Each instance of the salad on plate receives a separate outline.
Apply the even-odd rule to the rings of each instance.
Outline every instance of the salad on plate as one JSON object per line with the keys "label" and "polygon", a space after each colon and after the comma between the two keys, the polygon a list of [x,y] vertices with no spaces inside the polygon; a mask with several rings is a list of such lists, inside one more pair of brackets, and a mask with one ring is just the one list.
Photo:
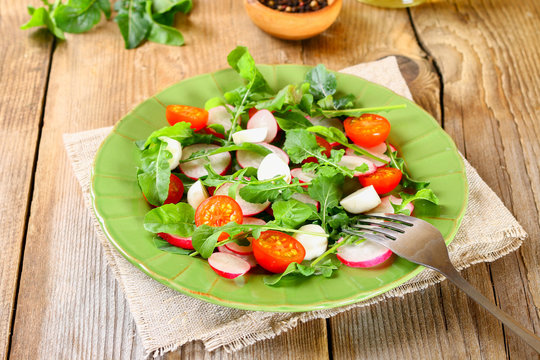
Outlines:
{"label": "salad on plate", "polygon": [[238,47],[227,56],[230,66],[245,80],[245,84],[219,97],[208,99],[204,109],[183,104],[167,105],[166,120],[171,125],[153,132],[148,138],[135,142],[141,154],[137,180],[145,200],[153,207],[145,216],[144,229],[155,234],[154,243],[159,249],[185,256],[199,256],[208,260],[208,265],[220,276],[232,279],[261,267],[268,275],[263,282],[268,285],[278,285],[285,277],[330,276],[342,266],[369,268],[385,263],[392,255],[391,251],[381,245],[364,239],[351,226],[366,213],[397,213],[411,215],[416,201],[438,202],[436,195],[428,188],[429,182],[415,180],[408,174],[403,160],[387,138],[391,131],[390,122],[378,112],[398,111],[406,105],[365,108],[356,108],[354,95],[338,94],[336,76],[321,64],[310,70],[301,84],[289,84],[274,94],[245,47]]}

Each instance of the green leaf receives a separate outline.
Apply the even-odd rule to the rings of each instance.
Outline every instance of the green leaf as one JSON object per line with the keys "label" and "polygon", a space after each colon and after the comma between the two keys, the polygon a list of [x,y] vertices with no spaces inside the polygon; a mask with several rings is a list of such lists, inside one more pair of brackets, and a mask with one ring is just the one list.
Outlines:
{"label": "green leaf", "polygon": [[[301,100],[302,94],[299,90],[295,85],[288,85],[283,88],[272,98],[268,100],[263,101],[254,106],[258,109],[266,109],[270,111],[283,111],[296,106]],[[286,109],[283,109],[285,105]]]}
{"label": "green leaf", "polygon": [[406,104],[401,104],[399,105],[393,105],[376,107],[364,108],[347,109],[335,110],[325,110],[325,109],[318,111],[323,115],[328,118],[332,118],[342,116],[346,116],[357,117],[363,115],[361,114],[379,112],[383,111],[387,112],[388,111],[406,108]]}
{"label": "green leaf", "polygon": [[335,99],[334,100],[334,108],[339,110],[341,109],[345,109],[353,107],[354,105],[355,96],[351,94]]}
{"label": "green leaf", "polygon": [[336,91],[337,85],[336,76],[332,73],[326,70],[326,66],[320,64],[311,70],[306,74],[306,80],[310,85],[310,92],[316,100],[318,100],[326,97],[329,95],[333,95]]}
{"label": "green leaf", "polygon": [[26,23],[21,26],[21,29],[27,29],[35,27],[45,26],[55,37],[65,40],[64,32],[57,26],[54,20],[47,9],[43,7],[35,9],[35,8],[29,6],[28,11],[32,18]]}
{"label": "green leaf", "polygon": [[289,184],[282,179],[278,179],[270,182],[266,181],[261,182],[253,181],[240,189],[239,194],[246,201],[254,203],[263,203],[267,201],[274,201],[280,197],[290,195],[291,188],[297,192],[301,192],[302,190],[300,183],[296,182]]}
{"label": "green leaf", "polygon": [[324,176],[320,174],[317,178],[314,179],[308,187],[308,194],[315,200],[319,201],[320,207],[319,213],[321,218],[323,228],[328,234],[327,227],[328,210],[338,206],[343,194],[342,188],[344,181],[344,176],[338,173],[332,176]]}
{"label": "green leaf", "polygon": [[307,128],[312,126],[311,122],[305,118],[302,114],[292,111],[286,111],[288,112],[275,114],[276,121],[277,121],[280,128],[286,131],[294,129],[300,129]]}
{"label": "green leaf", "polygon": [[275,219],[278,224],[285,227],[292,228],[296,228],[302,224],[311,217],[316,210],[314,206],[306,204],[294,199],[291,199],[286,201],[280,200],[277,201],[272,204],[272,208]]}
{"label": "green leaf", "polygon": [[225,146],[210,151],[204,150],[193,153],[187,158],[180,162],[186,162],[222,153],[226,152],[237,151],[241,150],[244,151],[250,151],[265,156],[271,153],[271,150],[261,145],[253,143],[240,143],[242,144]]}
{"label": "green leaf", "polygon": [[338,129],[333,127],[316,126],[312,126],[306,129],[309,131],[325,137],[328,142],[338,142],[344,144],[348,144],[348,140],[343,132]]}
{"label": "green leaf", "polygon": [[149,147],[153,143],[157,144],[161,143],[160,137],[165,136],[180,142],[183,145],[184,140],[188,139],[194,136],[194,131],[190,128],[190,124],[186,122],[179,122],[172,126],[167,126],[153,132],[150,135],[142,145],[138,144],[140,149],[143,150]]}
{"label": "green leaf", "polygon": [[215,97],[208,99],[205,103],[205,107],[204,105],[205,110],[209,110],[215,107],[222,106],[226,105],[226,104],[225,100],[221,97]]}
{"label": "green leaf", "polygon": [[154,245],[160,250],[171,253],[176,254],[183,255],[187,255],[193,252],[193,250],[184,249],[170,244],[166,241],[156,236],[156,237],[153,238]]}
{"label": "green leaf", "polygon": [[109,0],[97,0],[98,5],[108,20],[111,16],[111,5]]}
{"label": "green leaf", "polygon": [[146,14],[145,8],[146,0],[121,0],[118,7],[118,14],[114,19],[117,23],[124,40],[126,49],[131,49],[137,47],[147,36],[152,27],[152,23]]}
{"label": "green leaf", "polygon": [[151,22],[151,26],[150,31],[148,34],[148,40],[157,43],[168,45],[180,46],[184,44],[184,39],[181,33],[175,28],[170,26],[164,25],[154,20],[152,12],[152,1],[148,1],[146,4],[146,13]]}
{"label": "green leaf", "polygon": [[60,4],[56,9],[54,13],[54,18],[59,28],[68,33],[82,33],[88,31],[98,23],[101,19],[101,9],[97,0],[70,0],[67,5]]}
{"label": "green leaf", "polygon": [[151,0],[152,9],[151,9],[154,14],[163,14],[170,11],[174,12],[181,12],[186,14],[191,11],[193,5],[192,0]]}
{"label": "green leaf", "polygon": [[331,277],[334,271],[338,269],[341,264],[337,259],[329,258],[323,262],[314,266],[295,263],[296,262],[291,263],[283,273],[264,277],[263,281],[266,285],[273,286],[280,284],[284,279],[305,278],[313,276],[321,275],[325,277]]}
{"label": "green leaf", "polygon": [[196,227],[195,224],[195,211],[189,204],[181,202],[177,204],[167,204],[150,210],[146,215],[144,221],[144,228],[148,231],[154,233],[166,233],[176,235],[182,237],[188,237],[192,235]]}
{"label": "green leaf", "polygon": [[137,178],[140,187],[148,202],[155,206],[159,206],[162,205],[168,196],[170,177],[171,173],[168,160],[172,157],[172,154],[166,150],[166,143],[161,142],[158,146],[154,146],[141,152],[141,169],[139,169]]}
{"label": "green leaf", "polygon": [[248,84],[252,91],[269,90],[269,86],[263,76],[256,67],[255,61],[250,54],[247,48],[239,45],[237,48],[230,52],[227,58],[229,64],[234,70],[238,72],[240,76],[247,80]]}
{"label": "green leaf", "polygon": [[208,259],[212,254],[216,246],[218,239],[221,234],[222,230],[216,231],[218,228],[211,227],[207,225],[201,225],[193,232],[192,237],[192,242],[194,249],[200,253],[201,257]]}
{"label": "green leaf", "polygon": [[410,211],[404,207],[410,203],[418,200],[422,200],[430,202],[436,205],[439,205],[439,200],[432,190],[424,188],[416,192],[415,194],[411,194],[403,192],[399,194],[402,200],[402,204],[395,204],[390,202],[393,208],[395,213],[398,214],[410,215]]}
{"label": "green leaf", "polygon": [[409,174],[405,166],[405,163],[403,159],[396,156],[394,152],[388,150],[387,152],[390,156],[391,160],[389,165],[392,167],[397,168],[401,171],[403,175],[400,184],[405,188],[410,188],[416,190],[420,190],[426,188],[431,183],[428,181],[418,181],[412,178]]}

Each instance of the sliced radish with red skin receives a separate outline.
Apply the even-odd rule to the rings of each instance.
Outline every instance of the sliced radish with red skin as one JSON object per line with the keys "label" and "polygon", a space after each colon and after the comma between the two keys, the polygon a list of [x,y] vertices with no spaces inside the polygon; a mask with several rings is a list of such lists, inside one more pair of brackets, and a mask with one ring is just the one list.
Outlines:
{"label": "sliced radish with red skin", "polygon": [[209,197],[209,195],[205,187],[200,180],[197,180],[194,184],[193,183],[187,193],[187,200],[188,204],[192,206],[195,209],[205,200]]}
{"label": "sliced radish with red skin", "polygon": [[[239,190],[245,185],[240,184],[237,189],[236,193],[235,200],[240,207],[244,216],[252,216],[257,214],[263,211],[270,206],[270,202],[268,201],[262,204],[252,203],[245,201],[239,194]],[[229,183],[225,183],[214,192],[214,195],[224,195],[228,196],[229,189],[233,184]]]}
{"label": "sliced radish with red skin", "polygon": [[232,134],[233,142],[237,145],[244,143],[259,143],[265,140],[268,132],[266,128],[257,128],[255,129],[250,129],[238,131]]}
{"label": "sliced radish with red skin", "polygon": [[233,242],[225,244],[225,247],[231,251],[236,254],[243,255],[248,255],[252,253],[253,252],[251,244],[251,239],[248,239],[250,243],[250,244],[246,246],[237,244]]}
{"label": "sliced radish with red skin", "polygon": [[176,235],[165,233],[158,233],[157,235],[164,239],[166,241],[170,244],[174,246],[179,247],[184,249],[193,250],[194,248],[192,244],[192,240],[191,237],[181,237]]}
{"label": "sliced radish with red skin", "polygon": [[[369,214],[382,213],[394,213],[394,209],[391,204],[392,203],[396,205],[397,205],[401,204],[403,200],[401,198],[391,195],[381,198],[381,204],[374,208],[368,212]],[[410,211],[411,215],[414,209],[414,205],[411,203],[409,203],[404,207]]]}
{"label": "sliced radish with red skin", "polygon": [[299,233],[295,233],[292,237],[301,243],[305,250],[305,255],[304,260],[312,260],[323,254],[327,249],[328,245],[328,241],[325,230],[319,225],[313,224],[302,225],[298,230],[308,232],[314,233],[318,233],[321,235],[315,235]]}
{"label": "sliced radish with red skin", "polygon": [[[232,125],[231,119],[232,121],[233,115],[223,106],[218,106],[208,110],[208,120],[207,125],[218,124],[223,126],[226,131],[230,130]],[[227,105],[231,111],[235,109],[231,106]]]}
{"label": "sliced radish with red skin", "polygon": [[252,115],[247,123],[247,129],[266,128],[267,132],[266,138],[262,141],[269,143],[275,140],[275,138],[278,132],[278,125],[273,114],[269,111],[265,109],[258,111]]}
{"label": "sliced radish with red skin", "polygon": [[237,256],[223,252],[214,252],[208,259],[208,263],[213,270],[219,275],[225,278],[229,279],[233,279],[239,276],[243,275],[248,272],[251,268],[250,264],[246,261]]}
{"label": "sliced radish with red skin", "polygon": [[306,204],[311,204],[316,206],[317,212],[319,209],[319,202],[310,197],[309,195],[300,193],[294,193],[291,197],[294,199]]}
{"label": "sliced radish with red skin", "polygon": [[357,156],[366,160],[373,162],[373,164],[377,167],[382,167],[387,166],[391,159],[388,156],[383,153],[374,153],[365,148],[363,149],[369,152],[373,155],[382,159],[386,161],[386,163],[375,160],[367,156],[363,155],[357,155],[353,149],[347,148],[345,152],[345,155],[350,156]]}
{"label": "sliced radish with red skin", "polygon": [[368,170],[364,172],[355,172],[353,176],[359,176],[371,174],[376,171],[376,167],[372,161],[366,159],[356,155],[344,155],[338,164],[352,170],[365,164],[368,166]]}
{"label": "sliced radish with red skin", "polygon": [[294,178],[298,178],[301,184],[302,183],[310,183],[314,178],[315,180],[315,174],[310,172],[305,172],[300,168],[293,168],[295,169],[291,169],[291,176]]}
{"label": "sliced radish with red skin", "polygon": [[261,225],[265,225],[266,223],[264,220],[252,217],[244,217],[243,220],[242,224],[244,225],[246,224]]}
{"label": "sliced radish with red skin", "polygon": [[391,257],[392,253],[389,249],[375,242],[368,240],[358,244],[345,245],[338,248],[337,253],[337,258],[344,264],[349,267],[366,268],[376,266],[382,263]]}
{"label": "sliced radish with red skin", "polygon": [[246,255],[240,255],[233,252],[225,247],[225,245],[223,245],[218,247],[218,251],[221,252],[227,253],[238,257],[248,262],[252,269],[258,265],[255,258],[252,254]]}
{"label": "sliced radish with red skin", "polygon": [[182,155],[182,148],[181,144],[177,140],[170,138],[166,136],[162,136],[158,138],[160,139],[160,140],[165,142],[167,145],[165,149],[170,152],[172,156],[168,161],[170,166],[170,170],[172,170],[178,167],[180,159],[181,159]]}
{"label": "sliced radish with red skin", "polygon": [[334,127],[340,130],[340,131],[344,132],[344,129],[342,121],[336,118],[326,118],[321,116],[315,117],[306,116],[307,119],[315,126]]}
{"label": "sliced radish with red skin", "polygon": [[288,183],[290,183],[292,179],[289,166],[277,155],[273,153],[266,155],[261,162],[257,170],[257,179],[261,181],[264,180],[269,180],[277,177],[282,176],[284,180]]}
{"label": "sliced radish with red skin", "polygon": [[[205,157],[179,164],[180,170],[187,176],[192,179],[196,180],[203,176],[209,174],[203,166],[209,162]],[[231,163],[231,155],[227,152],[209,156],[210,164],[216,173],[223,175],[228,169]],[[188,146],[183,149],[182,160],[186,159],[193,153],[202,150],[214,150],[219,149],[219,146],[211,144],[196,144],[194,145]]]}
{"label": "sliced radish with red skin", "polygon": [[342,205],[345,210],[353,214],[359,214],[365,212],[374,208],[379,205],[381,201],[379,196],[372,185],[361,189],[360,189],[344,198],[340,201],[340,205]]}
{"label": "sliced radish with red skin", "polygon": [[[265,156],[251,151],[240,150],[236,152],[238,164],[243,168],[247,167],[251,167],[258,168]],[[287,154],[281,149],[273,145],[265,143],[259,143],[257,144],[268,148],[273,153],[277,155],[287,164],[289,164],[289,158]]]}

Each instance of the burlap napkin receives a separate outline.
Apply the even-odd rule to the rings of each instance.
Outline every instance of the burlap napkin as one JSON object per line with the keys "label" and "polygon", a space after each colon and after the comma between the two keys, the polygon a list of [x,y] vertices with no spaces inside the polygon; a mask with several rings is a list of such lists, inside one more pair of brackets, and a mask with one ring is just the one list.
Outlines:
{"label": "burlap napkin", "polygon": [[[389,292],[361,303],[334,309],[301,313],[276,313],[243,311],[214,305],[180,294],[155,281],[130,264],[115,250],[105,237],[95,220],[96,230],[95,238],[101,242],[110,266],[124,292],[147,354],[156,356],[175,349],[189,341],[198,340],[203,342],[208,351],[222,347],[227,351],[235,351],[260,340],[271,338],[295,326],[298,322],[321,318],[327,318],[356,307],[366,306],[388,298],[401,296],[439,282],[443,278],[431,270],[427,270],[408,282]],[[518,248],[527,235],[496,195],[479,176],[475,170],[465,160],[469,189],[469,200],[466,215],[454,240],[449,247],[452,261],[459,270],[479,262],[492,261]],[[64,135],[64,141],[76,175],[80,183],[85,202],[93,216],[93,212],[90,208],[90,171],[96,149],[113,128],[109,127],[80,133]],[[411,94],[400,72],[395,57],[390,57],[379,61],[355,66],[342,70],[388,87],[397,93],[411,99]],[[57,241],[72,241],[67,237]]]}

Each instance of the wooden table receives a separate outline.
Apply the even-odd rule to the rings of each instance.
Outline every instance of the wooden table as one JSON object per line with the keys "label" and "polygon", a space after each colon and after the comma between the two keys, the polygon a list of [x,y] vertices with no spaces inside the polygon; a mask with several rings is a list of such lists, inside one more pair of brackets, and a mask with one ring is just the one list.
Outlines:
{"label": "wooden table", "polygon": [[[478,264],[463,272],[465,277],[487,296],[529,328],[540,334],[540,141],[540,2],[536,0],[450,0],[406,10],[381,9],[346,0],[338,21],[323,35],[307,41],[287,42],[271,38],[256,28],[246,16],[240,0],[196,0],[192,15],[178,19],[178,26],[185,36],[186,46],[178,48],[148,43],[135,50],[126,51],[115,23],[104,22],[85,35],[68,36],[68,42],[56,41],[44,31],[21,31],[17,28],[27,19],[25,3],[38,4],[38,0],[0,0],[0,72],[1,76],[0,99],[0,210],[0,358],[22,359],[142,359],[143,350],[124,298],[110,272],[100,275],[107,268],[99,244],[88,241],[93,228],[62,143],[62,134],[111,125],[138,103],[168,85],[188,77],[226,67],[226,54],[239,43],[248,46],[258,63],[324,63],[332,70],[396,54],[416,100],[438,120],[468,159],[531,235],[520,250],[491,264]],[[457,289],[445,282],[427,290],[323,320],[303,324],[272,340],[260,342],[232,355],[220,351],[205,353],[200,343],[190,343],[164,358],[311,359],[433,359],[438,358],[533,359],[539,356]],[[61,249],[55,239],[72,236],[75,246]],[[71,326],[59,326],[59,318],[52,313],[72,319]],[[68,284],[69,291],[60,291],[59,284]]]}

